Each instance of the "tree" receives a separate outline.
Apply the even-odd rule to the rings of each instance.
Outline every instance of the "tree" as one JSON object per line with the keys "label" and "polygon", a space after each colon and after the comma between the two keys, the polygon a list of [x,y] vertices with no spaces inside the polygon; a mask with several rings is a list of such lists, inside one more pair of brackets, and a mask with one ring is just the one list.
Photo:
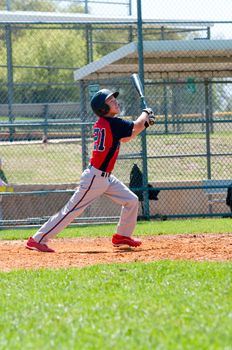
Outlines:
{"label": "tree", "polygon": [[[110,28],[104,28],[103,25],[101,30],[95,30],[93,25],[93,39],[96,43],[94,46],[95,50],[95,54],[94,59],[101,57],[117,49],[130,42],[130,40],[134,41],[138,41],[137,34],[137,27],[130,26],[126,25],[126,26],[121,25],[120,27],[111,25],[113,26]],[[143,40],[161,40],[161,30],[160,26],[155,27],[150,25],[144,25],[143,30]],[[165,40],[183,40],[186,38],[186,34],[180,33],[176,33],[171,31],[165,34]],[[168,28],[165,29],[168,31]]]}
{"label": "tree", "polygon": [[[40,0],[42,1],[34,0],[9,0],[9,4],[11,12],[12,11],[31,11],[50,12],[63,11],[68,12],[83,13],[84,9],[83,5],[79,4],[79,5],[76,4],[71,1],[65,3],[61,1],[56,3],[48,0],[46,1]],[[6,3],[1,3],[0,6],[0,10],[6,10]]]}
{"label": "tree", "polygon": [[[50,1],[45,1],[25,0],[10,0],[9,2],[11,11],[45,11],[43,12],[50,11],[55,11],[56,7],[54,3]],[[5,10],[6,9],[6,5],[2,4],[0,4],[0,8],[1,10]]]}
{"label": "tree", "polygon": [[[68,30],[56,29],[43,29],[41,25],[41,30],[35,29],[30,29],[22,30],[23,34],[19,40],[15,37],[12,44],[13,66],[14,64],[13,75],[14,83],[22,84],[27,83],[32,84],[25,86],[18,86],[14,95],[16,103],[25,102],[39,102],[43,100],[56,102],[63,98],[69,100],[76,100],[78,94],[74,94],[74,88],[61,85],[57,85],[57,83],[74,83],[73,73],[75,68],[86,65],[86,55],[85,40],[81,31],[72,29]],[[2,47],[0,50],[0,65],[6,65],[6,49]],[[0,69],[0,81],[6,84],[7,78],[6,69]],[[4,99],[6,87],[2,87],[1,92],[2,96],[0,99]],[[68,91],[64,92],[65,88]]]}

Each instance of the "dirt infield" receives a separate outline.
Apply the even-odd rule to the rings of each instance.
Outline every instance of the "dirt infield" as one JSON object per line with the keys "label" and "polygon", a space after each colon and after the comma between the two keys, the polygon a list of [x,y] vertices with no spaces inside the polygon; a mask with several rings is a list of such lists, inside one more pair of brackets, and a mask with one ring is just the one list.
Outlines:
{"label": "dirt infield", "polygon": [[25,241],[21,240],[15,241],[0,241],[0,271],[10,271],[14,269],[25,269],[82,267],[96,264],[111,263],[142,262],[150,262],[164,259],[179,260],[214,261],[232,261],[232,234],[200,234],[198,235],[164,235],[148,237],[142,237],[143,243],[141,247],[134,249],[125,249],[127,250],[113,248],[111,244],[110,238],[74,238],[76,239],[59,238],[52,240],[49,245],[55,249],[56,253],[42,253],[25,249]]}

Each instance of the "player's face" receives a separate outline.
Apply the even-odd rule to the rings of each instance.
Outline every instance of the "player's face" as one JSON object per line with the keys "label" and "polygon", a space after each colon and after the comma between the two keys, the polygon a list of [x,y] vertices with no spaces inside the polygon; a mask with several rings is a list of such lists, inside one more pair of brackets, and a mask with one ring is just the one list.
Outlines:
{"label": "player's face", "polygon": [[107,116],[113,116],[120,113],[120,108],[119,104],[117,100],[114,96],[110,96],[105,102],[110,108],[109,113],[108,111]]}

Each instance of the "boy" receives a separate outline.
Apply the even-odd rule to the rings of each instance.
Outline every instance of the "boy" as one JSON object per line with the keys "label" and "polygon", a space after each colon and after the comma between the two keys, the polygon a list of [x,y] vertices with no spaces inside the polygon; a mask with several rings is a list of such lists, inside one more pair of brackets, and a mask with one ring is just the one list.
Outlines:
{"label": "boy", "polygon": [[29,238],[26,244],[27,249],[45,252],[53,252],[55,251],[47,246],[48,240],[54,237],[77,217],[95,200],[103,194],[122,206],[121,214],[117,229],[117,233],[112,236],[112,243],[114,247],[125,246],[136,247],[140,246],[142,242],[131,237],[137,221],[138,205],[138,197],[112,174],[113,169],[118,156],[120,146],[120,142],[127,142],[134,138],[147,127],[154,122],[154,116],[153,111],[149,108],[144,109],[136,121],[129,121],[116,117],[120,112],[120,107],[117,100],[119,92],[113,92],[106,89],[101,89],[93,97],[91,101],[91,105],[93,112],[99,117],[94,126],[94,141],[92,153],[89,166],[82,174],[79,187],[65,206],[57,213],[48,220],[33,236]]}

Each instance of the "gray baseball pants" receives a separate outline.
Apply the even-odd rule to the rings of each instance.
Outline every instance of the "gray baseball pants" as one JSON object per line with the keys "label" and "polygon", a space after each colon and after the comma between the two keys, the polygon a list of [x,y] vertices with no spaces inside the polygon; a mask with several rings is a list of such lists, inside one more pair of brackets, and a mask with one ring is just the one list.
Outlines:
{"label": "gray baseball pants", "polygon": [[131,236],[134,230],[137,221],[138,207],[139,203],[138,198],[133,192],[113,175],[108,173],[104,173],[92,166],[83,171],[80,181],[80,185],[68,202],[61,210],[54,215],[50,217],[48,221],[42,225],[42,227],[35,233],[33,237],[37,242],[44,243],[55,236],[70,224],[76,217],[80,216],[85,209],[98,198],[103,194],[122,206],[120,218],[117,228],[117,233],[126,236]]}

